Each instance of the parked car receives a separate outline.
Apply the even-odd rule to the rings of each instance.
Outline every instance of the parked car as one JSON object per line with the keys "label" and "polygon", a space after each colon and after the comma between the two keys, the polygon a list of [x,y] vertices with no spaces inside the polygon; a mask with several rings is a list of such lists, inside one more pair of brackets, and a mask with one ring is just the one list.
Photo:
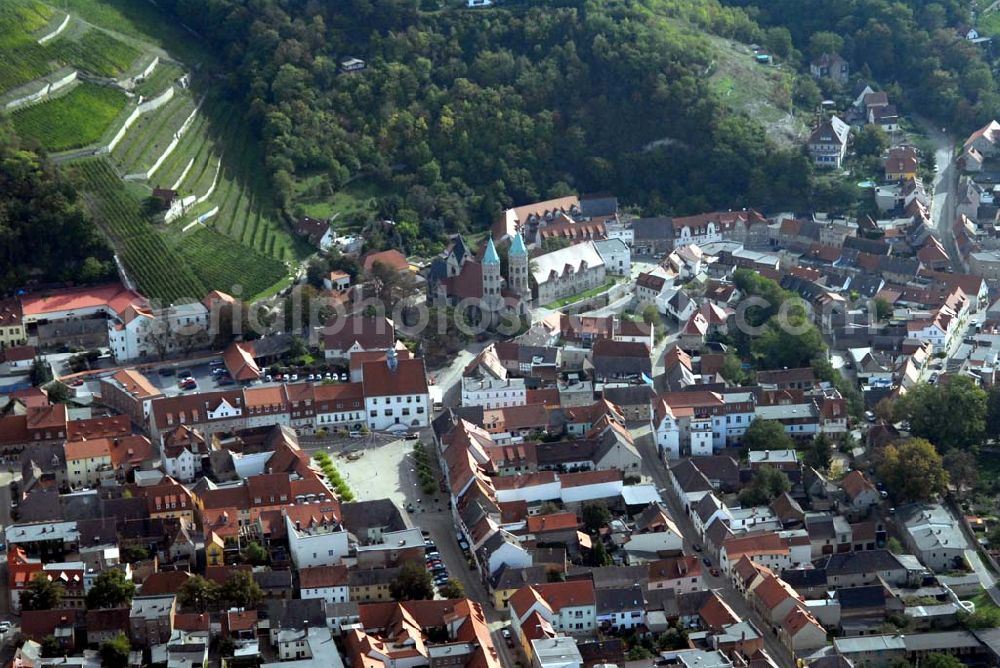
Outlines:
{"label": "parked car", "polygon": [[340,375],[340,379],[342,382],[346,382],[348,379],[348,374],[346,373],[341,373]]}
{"label": "parked car", "polygon": [[712,566],[712,562],[711,561],[708,557],[703,557],[702,561],[705,566],[710,568]]}
{"label": "parked car", "polygon": [[720,576],[720,572],[718,568],[714,567],[713,566],[710,570],[710,574],[715,577],[716,577]]}
{"label": "parked car", "polygon": [[289,379],[290,381],[295,382],[299,380],[299,378],[298,374],[291,374],[290,378]]}
{"label": "parked car", "polygon": [[83,386],[85,382],[84,379],[80,378],[81,379],[76,379],[69,384],[73,387],[78,387]]}
{"label": "parked car", "polygon": [[177,375],[181,378],[187,378],[192,376],[192,372],[188,369],[182,369],[177,372]]}
{"label": "parked car", "polygon": [[209,363],[210,366],[215,367],[220,367],[224,365],[224,362],[221,360],[214,360]]}

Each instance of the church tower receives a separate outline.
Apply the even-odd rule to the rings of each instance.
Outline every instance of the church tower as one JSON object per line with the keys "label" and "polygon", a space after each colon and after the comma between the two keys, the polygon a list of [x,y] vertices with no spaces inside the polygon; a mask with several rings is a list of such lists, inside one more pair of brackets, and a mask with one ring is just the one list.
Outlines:
{"label": "church tower", "polygon": [[491,236],[487,241],[487,245],[482,260],[482,272],[483,288],[482,307],[485,317],[489,320],[495,320],[495,316],[500,312],[502,307],[500,259]]}
{"label": "church tower", "polygon": [[512,241],[508,256],[508,285],[523,301],[531,301],[530,285],[528,276],[529,266],[528,252],[521,234],[518,230]]}

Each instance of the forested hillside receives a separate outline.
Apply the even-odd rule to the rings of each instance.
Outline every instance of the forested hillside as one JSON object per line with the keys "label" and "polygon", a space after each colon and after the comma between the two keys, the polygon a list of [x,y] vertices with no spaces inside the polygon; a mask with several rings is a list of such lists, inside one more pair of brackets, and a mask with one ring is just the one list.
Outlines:
{"label": "forested hillside", "polygon": [[[759,29],[742,10],[725,8],[714,0],[662,0],[512,4],[473,12],[452,1],[361,0],[327,3],[310,0],[170,0],[166,3],[186,23],[207,36],[227,65],[227,81],[266,144],[267,168],[288,211],[305,188],[335,190],[360,173],[370,175],[389,196],[380,198],[382,214],[420,222],[407,232],[414,238],[440,238],[442,231],[481,229],[502,207],[571,191],[610,191],[648,211],[685,213],[717,207],[799,205],[826,194],[814,192],[809,164],[799,150],[779,150],[768,143],[758,121],[727,109],[706,81],[714,63],[704,30],[749,42],[760,36]],[[338,74],[338,63],[349,56],[365,59],[369,67],[361,73]]]}
{"label": "forested hillside", "polygon": [[986,59],[992,47],[973,43],[959,36],[958,27],[970,25],[970,3],[966,0],[758,0],[723,0],[727,4],[747,10],[765,28],[764,43],[781,56],[807,60],[832,43],[850,63],[854,71],[887,88],[891,99],[902,102],[903,111],[927,115],[960,136],[983,124],[1000,113],[1000,96]]}
{"label": "forested hillside", "polygon": [[83,208],[75,189],[59,170],[32,148],[23,145],[7,123],[0,119],[0,294],[24,285],[30,280],[92,282],[113,278],[115,274],[111,252]]}

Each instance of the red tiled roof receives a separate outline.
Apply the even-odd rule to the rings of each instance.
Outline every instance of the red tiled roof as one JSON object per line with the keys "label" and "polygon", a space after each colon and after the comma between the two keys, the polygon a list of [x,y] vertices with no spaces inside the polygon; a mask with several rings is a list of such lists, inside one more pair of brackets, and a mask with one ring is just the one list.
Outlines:
{"label": "red tiled roof", "polygon": [[112,377],[116,381],[123,387],[125,391],[137,398],[149,398],[161,396],[162,392],[151,383],[149,379],[136,369],[132,368],[118,370]]}
{"label": "red tiled roof", "polygon": [[363,366],[363,382],[365,397],[372,397],[402,395],[420,395],[428,393],[428,388],[423,358],[418,358],[407,360],[398,360],[396,370],[391,370],[387,364],[378,362],[368,363]]}
{"label": "red tiled roof", "polygon": [[365,272],[370,272],[376,263],[380,263],[398,271],[408,270],[409,263],[405,256],[397,250],[390,249],[385,251],[369,254],[365,256],[362,263],[362,267]]}
{"label": "red tiled roof", "polygon": [[583,471],[581,472],[560,474],[561,487],[566,488],[620,481],[623,479],[623,471],[616,469],[609,470]]}
{"label": "red tiled roof", "polygon": [[346,586],[348,582],[348,569],[346,565],[340,564],[336,565],[312,567],[299,569],[300,589],[325,588],[339,586]]}
{"label": "red tiled roof", "polygon": [[185,571],[160,571],[151,574],[143,580],[140,592],[141,595],[146,596],[172,594],[178,593],[185,582],[193,576]]}
{"label": "red tiled roof", "polygon": [[228,346],[223,355],[223,360],[226,368],[232,378],[238,381],[250,381],[259,379],[263,373],[254,359],[254,348],[252,343],[233,342]]}
{"label": "red tiled roof", "polygon": [[146,306],[147,302],[140,294],[129,290],[119,283],[110,285],[61,289],[50,294],[40,293],[21,296],[21,306],[25,316],[41,317],[49,314],[103,307],[110,308],[116,315],[122,313],[129,306],[135,304]]}
{"label": "red tiled roof", "polygon": [[123,437],[132,434],[130,418],[126,415],[118,415],[116,416],[95,418],[69,421],[66,425],[67,431],[67,439],[72,441],[86,439],[93,439]]}
{"label": "red tiled roof", "polygon": [[544,515],[538,515],[527,518],[527,529],[529,533],[541,533],[549,531],[557,531],[577,528],[579,524],[579,520],[574,512],[561,512]]}

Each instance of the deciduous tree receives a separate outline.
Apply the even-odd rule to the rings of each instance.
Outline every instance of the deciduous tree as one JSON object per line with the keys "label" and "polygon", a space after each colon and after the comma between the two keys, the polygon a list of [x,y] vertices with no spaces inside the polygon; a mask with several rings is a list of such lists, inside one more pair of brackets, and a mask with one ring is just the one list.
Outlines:
{"label": "deciduous tree", "polygon": [[885,446],[880,455],[877,470],[880,479],[884,482],[893,498],[900,502],[932,500],[935,496],[946,492],[949,478],[943,466],[942,457],[931,443],[922,438],[914,438]]}
{"label": "deciduous tree", "polygon": [[752,451],[759,450],[786,450],[795,448],[794,440],[787,434],[782,423],[772,420],[766,420],[757,417],[747,429],[742,438],[742,445]]}
{"label": "deciduous tree", "polygon": [[87,595],[86,601],[88,609],[118,607],[126,607],[130,605],[136,589],[135,584],[125,577],[125,573],[121,569],[112,568],[103,571],[99,574]]}
{"label": "deciduous tree", "polygon": [[986,433],[987,393],[977,386],[971,378],[960,375],[948,376],[947,381],[934,385],[923,383],[918,384],[895,402],[894,415],[897,420],[908,422],[912,435],[928,440],[944,452],[952,448],[967,448],[976,447],[982,443]]}
{"label": "deciduous tree", "polygon": [[20,599],[21,609],[28,611],[54,609],[60,607],[65,591],[61,583],[49,580],[44,574],[38,573],[21,594]]}
{"label": "deciduous tree", "polygon": [[422,564],[412,561],[408,561],[403,564],[397,577],[390,585],[390,594],[395,601],[419,600],[428,600],[433,599],[434,592],[430,574]]}

